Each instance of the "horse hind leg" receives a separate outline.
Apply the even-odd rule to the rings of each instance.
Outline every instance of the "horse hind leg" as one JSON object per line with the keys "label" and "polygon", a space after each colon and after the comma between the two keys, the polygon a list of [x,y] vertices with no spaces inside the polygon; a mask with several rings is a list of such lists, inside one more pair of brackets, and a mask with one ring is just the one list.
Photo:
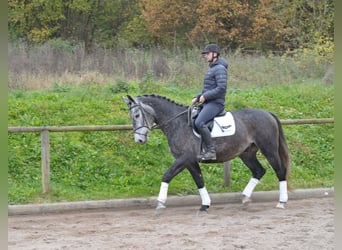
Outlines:
{"label": "horse hind leg", "polygon": [[[279,181],[279,200],[277,205],[275,206],[278,208],[285,208],[285,204],[286,204],[288,200],[287,179],[287,173],[286,175],[287,170],[280,157],[277,151],[267,152],[269,151],[262,150],[261,152],[264,154],[270,165],[271,165],[275,172]],[[269,147],[272,148],[278,148],[276,147]]]}
{"label": "horse hind leg", "polygon": [[251,197],[254,190],[256,186],[260,181],[261,177],[262,178],[266,171],[258,160],[256,156],[258,149],[255,145],[252,145],[240,155],[240,158],[244,163],[250,170],[252,172],[252,176],[242,193],[242,202],[243,204],[247,204],[251,202]]}
{"label": "horse hind leg", "polygon": [[288,190],[287,185],[288,185],[286,177],[286,172],[287,170],[283,164],[279,157],[276,158],[279,158],[273,161],[276,163],[270,163],[276,173],[277,176],[279,181],[279,201],[276,207],[279,208],[285,208],[285,204],[287,203],[288,199]]}
{"label": "horse hind leg", "polygon": [[279,181],[279,201],[276,206],[277,208],[281,208],[284,209],[285,207],[286,202],[287,204],[288,198],[287,183],[286,179],[285,181]]}

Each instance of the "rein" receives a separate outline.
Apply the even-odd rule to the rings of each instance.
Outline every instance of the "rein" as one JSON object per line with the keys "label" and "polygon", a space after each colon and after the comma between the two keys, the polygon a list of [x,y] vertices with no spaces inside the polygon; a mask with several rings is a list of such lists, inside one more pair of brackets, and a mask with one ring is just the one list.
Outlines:
{"label": "rein", "polygon": [[165,125],[171,121],[177,118],[183,114],[187,112],[188,112],[188,108],[187,110],[181,112],[172,117],[166,121],[160,124],[156,124],[151,127],[151,131],[153,129],[157,129],[164,125]]}

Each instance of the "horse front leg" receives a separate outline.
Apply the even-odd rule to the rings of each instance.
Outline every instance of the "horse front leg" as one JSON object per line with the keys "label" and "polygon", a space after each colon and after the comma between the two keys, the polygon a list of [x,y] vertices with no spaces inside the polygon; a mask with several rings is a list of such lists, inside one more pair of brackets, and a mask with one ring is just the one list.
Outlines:
{"label": "horse front leg", "polygon": [[169,183],[163,181],[161,184],[159,194],[157,200],[157,205],[156,209],[159,210],[157,209],[162,209],[166,208],[165,203],[166,203],[168,190]]}
{"label": "horse front leg", "polygon": [[157,201],[157,206],[156,208],[157,210],[166,208],[165,203],[166,205],[168,190],[169,184],[173,178],[185,168],[185,160],[180,158],[179,158],[167,169],[163,176]]}

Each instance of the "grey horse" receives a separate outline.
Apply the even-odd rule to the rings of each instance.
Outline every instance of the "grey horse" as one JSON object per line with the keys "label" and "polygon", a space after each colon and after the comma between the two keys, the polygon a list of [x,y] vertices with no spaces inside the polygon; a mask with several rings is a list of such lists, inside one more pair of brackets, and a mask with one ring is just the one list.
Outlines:
{"label": "grey horse", "polygon": [[[129,107],[133,127],[135,142],[141,144],[145,144],[148,139],[148,134],[155,128],[160,128],[167,138],[170,150],[175,159],[174,163],[167,169],[162,178],[156,209],[161,209],[166,207],[167,194],[170,181],[179,173],[185,169],[189,171],[197,186],[202,202],[199,211],[207,211],[211,204],[211,200],[205,185],[197,156],[201,148],[201,140],[195,134],[188,122],[189,117],[188,112],[189,107],[178,103],[165,97],[153,94],[134,97],[128,96],[123,98]],[[235,134],[228,136],[214,138],[217,155],[217,159],[206,163],[210,163],[214,162],[218,163],[228,161],[236,157],[240,157],[244,164],[250,169],[252,176],[243,191],[241,196],[243,204],[248,204],[251,200],[251,196],[254,189],[266,171],[257,158],[257,152],[260,151],[266,158],[274,170],[279,181],[279,200],[277,204],[277,208],[284,208],[288,198],[288,179],[290,172],[290,158],[288,149],[281,124],[278,118],[273,114],[264,110],[256,109],[240,109],[232,112],[235,122],[236,130]]]}

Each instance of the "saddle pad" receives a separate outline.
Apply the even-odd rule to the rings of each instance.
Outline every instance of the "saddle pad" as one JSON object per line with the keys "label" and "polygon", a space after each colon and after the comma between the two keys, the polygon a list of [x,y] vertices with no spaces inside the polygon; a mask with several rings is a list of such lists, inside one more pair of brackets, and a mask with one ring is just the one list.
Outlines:
{"label": "saddle pad", "polygon": [[214,120],[213,128],[211,132],[211,136],[214,137],[230,136],[235,134],[235,130],[236,130],[234,118],[231,112],[227,112],[225,116],[215,117]]}

